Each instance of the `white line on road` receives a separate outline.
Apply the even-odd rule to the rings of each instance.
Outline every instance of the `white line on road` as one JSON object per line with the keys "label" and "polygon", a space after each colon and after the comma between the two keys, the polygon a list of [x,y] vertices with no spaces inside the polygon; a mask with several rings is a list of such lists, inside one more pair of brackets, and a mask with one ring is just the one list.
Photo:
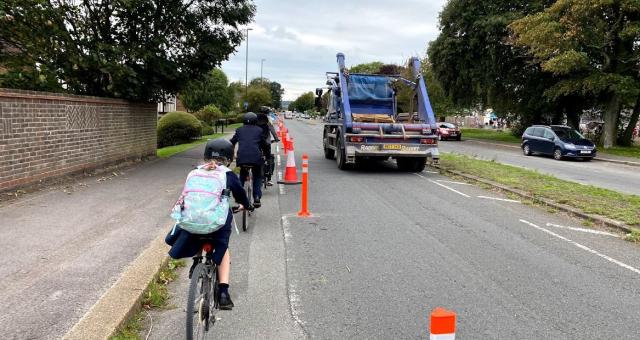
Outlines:
{"label": "white line on road", "polygon": [[445,183],[455,184],[462,185],[466,185],[468,186],[472,184],[468,183],[452,181],[442,180],[437,180],[438,182]]}
{"label": "white line on road", "polygon": [[420,177],[426,179],[432,183],[447,189],[460,195],[465,197],[470,198],[470,196],[459,191],[450,187],[427,178],[421,175],[416,173],[415,175]]}
{"label": "white line on road", "polygon": [[431,171],[423,170],[424,173],[439,174],[439,172],[435,171]]}
{"label": "white line on road", "polygon": [[508,199],[494,197],[482,196],[476,196],[479,198],[493,200],[508,202],[517,203],[521,203],[521,201]]}
{"label": "white line on road", "polygon": [[635,273],[640,275],[640,270],[617,260],[610,257],[604,254],[598,252],[581,244],[564,237],[544,228],[522,219],[520,219],[520,223],[521,222],[549,234],[569,243],[574,245],[579,248],[596,255],[623,268],[627,269]]}
{"label": "white line on road", "polygon": [[551,223],[546,223],[546,226],[549,226],[563,229],[567,229],[582,232],[594,234],[601,235],[609,236],[618,238],[621,236],[612,233],[596,230],[581,228],[571,227],[559,225]]}

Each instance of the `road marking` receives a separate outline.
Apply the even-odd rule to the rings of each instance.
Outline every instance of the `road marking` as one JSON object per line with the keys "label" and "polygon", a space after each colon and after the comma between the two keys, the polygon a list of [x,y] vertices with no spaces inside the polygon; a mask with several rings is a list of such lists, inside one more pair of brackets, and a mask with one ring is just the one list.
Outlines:
{"label": "road marking", "polygon": [[426,179],[432,183],[445,188],[460,195],[468,198],[472,197],[459,191],[450,187],[427,178],[421,175],[416,173],[415,175],[420,177]]}
{"label": "road marking", "polygon": [[609,236],[618,238],[621,236],[612,233],[601,231],[589,229],[572,227],[559,225],[551,223],[546,223],[546,226],[550,226],[562,229],[567,229],[582,232],[594,234],[601,235]]}
{"label": "road marking", "polygon": [[[291,314],[294,320],[302,329],[304,332],[304,323],[301,318],[302,311],[301,300],[297,292],[295,280],[289,280],[287,289],[288,293],[289,305]],[[287,216],[281,216],[284,240],[286,245],[290,244],[292,236],[289,228],[290,226],[290,222]],[[289,256],[285,247],[286,266],[288,267],[288,263],[292,261],[292,258]]]}
{"label": "road marking", "polygon": [[521,201],[508,199],[492,197],[482,196],[476,196],[479,198],[493,200],[508,202],[517,203],[521,203]]}
{"label": "road marking", "polygon": [[439,174],[439,172],[433,171],[429,171],[425,170],[422,172],[434,174]]}
{"label": "road marking", "polygon": [[466,185],[468,186],[472,184],[468,183],[460,182],[453,181],[441,180],[437,180],[438,182],[454,184],[462,185]]}
{"label": "road marking", "polygon": [[564,237],[551,231],[527,221],[520,218],[520,222],[524,223],[537,229],[547,233],[560,239],[574,245],[579,248],[598,256],[621,267],[629,270],[635,273],[640,275],[640,270],[617,260],[610,257],[604,254],[600,253],[581,244]]}

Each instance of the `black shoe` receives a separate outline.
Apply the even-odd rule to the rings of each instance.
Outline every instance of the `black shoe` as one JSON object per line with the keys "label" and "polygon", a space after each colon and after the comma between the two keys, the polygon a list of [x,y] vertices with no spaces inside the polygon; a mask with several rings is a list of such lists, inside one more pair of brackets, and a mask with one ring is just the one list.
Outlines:
{"label": "black shoe", "polygon": [[231,310],[234,306],[229,294],[228,291],[226,292],[220,292],[219,301],[219,309],[222,310]]}
{"label": "black shoe", "polygon": [[261,204],[260,199],[255,199],[253,203],[253,206],[256,208],[260,208],[261,206]]}

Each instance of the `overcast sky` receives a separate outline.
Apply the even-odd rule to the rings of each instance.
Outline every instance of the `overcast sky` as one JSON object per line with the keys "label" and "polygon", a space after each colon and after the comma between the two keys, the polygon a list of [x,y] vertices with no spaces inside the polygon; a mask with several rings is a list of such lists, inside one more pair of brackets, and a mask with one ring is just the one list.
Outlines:
{"label": "overcast sky", "polygon": [[[248,74],[249,80],[260,76],[261,59],[265,59],[263,71],[264,77],[281,83],[285,90],[284,100],[292,100],[303,93],[324,85],[326,71],[337,72],[336,53],[345,52],[347,66],[378,60],[387,63],[402,63],[412,55],[425,55],[428,42],[436,38],[438,33],[437,21],[438,15],[446,0],[299,0],[256,0],[257,12],[254,23],[249,26],[254,30],[249,32],[249,53]],[[245,80],[246,40],[222,67],[231,81]]]}

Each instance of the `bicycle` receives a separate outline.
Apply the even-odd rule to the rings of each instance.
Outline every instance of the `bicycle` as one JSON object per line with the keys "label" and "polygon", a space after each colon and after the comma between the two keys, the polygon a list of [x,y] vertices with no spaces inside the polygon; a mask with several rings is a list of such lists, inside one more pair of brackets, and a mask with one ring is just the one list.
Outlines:
{"label": "bicycle", "polygon": [[[241,169],[246,168],[248,172],[247,177],[245,180],[244,187],[247,197],[249,201],[249,206],[253,206],[253,166],[243,165],[242,164]],[[248,225],[248,219],[251,215],[251,211],[244,208],[242,218],[242,230],[246,232]]]}
{"label": "bicycle", "polygon": [[[275,168],[275,156],[273,152],[272,152],[268,155],[270,156],[265,155],[263,156],[264,160],[263,169],[262,171],[263,175],[263,185],[264,189],[268,189],[268,182],[271,181]],[[271,143],[272,144],[279,142],[279,140],[272,140]]]}
{"label": "bicycle", "polygon": [[[195,256],[193,265],[189,272],[190,280],[186,312],[186,340],[204,339],[210,327],[214,325],[216,320],[215,316],[219,307],[218,274],[218,268],[212,257],[214,249],[212,243],[215,241],[205,236],[200,236],[198,240],[203,241],[202,250],[206,256]],[[239,205],[231,208],[234,214],[241,210],[245,211],[247,209]],[[194,330],[194,321],[198,321],[195,324]]]}
{"label": "bicycle", "polygon": [[194,261],[198,261],[191,274],[191,279],[188,292],[188,298],[186,312],[186,340],[204,339],[210,327],[214,325],[216,320],[215,316],[219,306],[217,265],[212,261],[213,248],[212,243],[205,237],[200,238],[205,241],[202,248],[205,253],[204,262],[202,262],[203,256],[198,256],[194,257]]}

